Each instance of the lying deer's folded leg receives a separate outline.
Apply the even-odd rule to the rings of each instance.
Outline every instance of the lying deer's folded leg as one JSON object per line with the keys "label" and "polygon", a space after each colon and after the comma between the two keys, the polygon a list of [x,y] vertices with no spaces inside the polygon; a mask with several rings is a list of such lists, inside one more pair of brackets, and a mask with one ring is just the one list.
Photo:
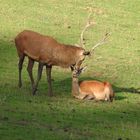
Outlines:
{"label": "lying deer's folded leg", "polygon": [[87,95],[85,99],[87,100],[91,100],[95,99],[95,96],[93,94],[89,94],[88,97]]}
{"label": "lying deer's folded leg", "polygon": [[87,96],[88,95],[80,94],[79,95],[75,95],[74,97],[81,100],[85,99]]}

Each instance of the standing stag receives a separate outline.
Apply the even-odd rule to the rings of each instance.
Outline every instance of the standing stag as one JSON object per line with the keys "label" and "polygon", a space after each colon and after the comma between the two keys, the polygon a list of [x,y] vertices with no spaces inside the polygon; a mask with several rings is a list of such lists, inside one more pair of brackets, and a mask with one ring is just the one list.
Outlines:
{"label": "standing stag", "polygon": [[[19,71],[19,87],[22,87],[21,76],[22,67],[25,56],[27,56],[29,60],[28,66],[27,69],[31,80],[32,86],[32,93],[34,96],[42,73],[43,65],[46,65],[47,73],[48,88],[48,92],[49,96],[53,95],[52,91],[51,80],[51,72],[52,66],[57,66],[64,67],[66,68],[76,66],[78,70],[79,69],[86,56],[90,54],[90,51],[86,51],[84,48],[83,37],[83,35],[87,28],[95,24],[94,22],[90,22],[89,20],[91,13],[90,13],[88,17],[88,21],[86,25],[81,34],[81,38],[80,40],[81,44],[80,47],[69,45],[62,44],[56,41],[56,40],[49,36],[42,35],[36,32],[28,30],[25,30],[17,35],[15,39],[15,43],[17,51],[19,58],[19,65],[18,63]],[[32,72],[34,61],[40,62],[39,63],[38,70],[38,74],[36,83],[34,83]],[[94,48],[100,45],[102,43],[95,45]]]}
{"label": "standing stag", "polygon": [[72,91],[77,94],[74,94],[74,96],[75,98],[83,100],[81,99],[88,99],[88,100],[92,99],[96,101],[108,101],[112,102],[115,96],[115,95],[112,88],[111,84],[108,82],[101,82],[94,80],[90,80],[80,81],[79,83],[78,77],[82,71],[84,71],[85,67],[78,69],[76,67],[72,68],[74,69],[72,73]]}
{"label": "standing stag", "polygon": [[[86,58],[84,57],[90,53],[86,51],[83,48],[70,45],[66,45],[59,43],[54,39],[51,37],[42,35],[32,31],[26,30],[17,35],[16,39],[15,37],[15,42],[19,58],[19,86],[21,86],[21,74],[22,66],[24,59],[25,56],[28,56],[29,58],[28,70],[31,81],[33,80],[32,73],[33,62],[35,61],[40,62],[39,64],[38,73],[38,77],[37,81],[39,81],[41,77],[41,73],[42,65],[45,64],[46,64],[47,69],[48,87],[49,92],[49,96],[52,96],[51,81],[51,69],[53,65],[57,66],[66,67],[66,68],[76,65],[79,67],[84,59]],[[33,96],[35,93],[36,85],[35,87],[33,84]]]}

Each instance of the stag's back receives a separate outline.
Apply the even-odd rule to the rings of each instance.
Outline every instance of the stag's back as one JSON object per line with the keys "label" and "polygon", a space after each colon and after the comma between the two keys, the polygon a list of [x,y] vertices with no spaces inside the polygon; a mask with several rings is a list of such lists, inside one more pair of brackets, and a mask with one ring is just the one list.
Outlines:
{"label": "stag's back", "polygon": [[56,40],[49,36],[42,35],[38,33],[28,30],[22,31],[24,32],[19,33],[15,39],[15,42],[18,54],[20,55],[24,54],[30,57],[36,61],[38,61],[49,64],[50,65],[56,65],[64,67],[68,67],[76,63],[76,61],[80,59],[82,60],[85,56],[83,55],[84,49],[79,47],[69,45],[65,45],[58,42]]}

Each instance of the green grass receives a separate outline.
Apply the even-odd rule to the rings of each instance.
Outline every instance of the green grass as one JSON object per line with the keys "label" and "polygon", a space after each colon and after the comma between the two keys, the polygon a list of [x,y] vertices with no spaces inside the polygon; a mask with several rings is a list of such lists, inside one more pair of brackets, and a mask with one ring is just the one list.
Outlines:
{"label": "green grass", "polygon": [[[140,7],[139,0],[109,0],[111,1],[105,0],[76,0],[60,1],[54,0],[50,1],[44,0],[41,1],[37,0],[34,1],[30,0],[4,0],[0,2],[0,140],[53,140],[60,140],[64,139],[77,140],[83,140],[87,139],[94,140],[139,140],[140,136],[140,89],[140,49],[139,45],[140,27],[139,11]],[[97,23],[97,25],[86,32],[85,36],[87,49],[97,42],[106,31],[110,31],[111,35],[107,44],[97,49],[92,57],[85,59],[87,60],[83,63],[88,65],[88,69],[81,75],[80,79],[95,79],[103,81],[109,81],[112,83],[116,96],[116,100],[112,103],[88,101],[80,101],[71,97],[71,75],[70,70],[63,69],[58,67],[54,67],[52,72],[54,97],[50,98],[47,96],[47,89],[46,74],[44,70],[42,78],[39,85],[39,89],[36,96],[31,96],[31,86],[27,71],[26,72],[27,60],[24,64],[23,73],[23,86],[20,90],[17,86],[18,80],[18,71],[17,67],[18,59],[16,49],[12,40],[20,32],[25,29],[29,29],[48,35],[52,36],[61,42],[68,44],[74,44],[79,42],[79,38],[82,28],[85,24],[85,20],[88,14],[88,7],[92,7],[94,11],[92,17]],[[35,79],[37,72],[37,63],[34,68],[34,73]]]}

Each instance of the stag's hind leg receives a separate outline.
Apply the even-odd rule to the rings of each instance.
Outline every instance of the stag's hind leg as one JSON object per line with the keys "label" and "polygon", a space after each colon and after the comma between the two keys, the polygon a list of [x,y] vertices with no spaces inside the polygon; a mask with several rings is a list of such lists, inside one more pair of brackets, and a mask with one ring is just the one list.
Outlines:
{"label": "stag's hind leg", "polygon": [[18,65],[19,73],[19,78],[18,87],[21,88],[22,86],[22,82],[21,77],[22,67],[25,56],[24,54],[20,56],[19,57],[19,61]]}
{"label": "stag's hind leg", "polygon": [[46,71],[47,75],[48,87],[48,94],[49,96],[53,96],[52,87],[51,73],[52,66],[50,66],[46,65]]}
{"label": "stag's hind leg", "polygon": [[33,89],[34,85],[34,80],[33,76],[32,71],[34,64],[34,60],[30,58],[29,59],[27,70],[31,81],[32,87]]}

